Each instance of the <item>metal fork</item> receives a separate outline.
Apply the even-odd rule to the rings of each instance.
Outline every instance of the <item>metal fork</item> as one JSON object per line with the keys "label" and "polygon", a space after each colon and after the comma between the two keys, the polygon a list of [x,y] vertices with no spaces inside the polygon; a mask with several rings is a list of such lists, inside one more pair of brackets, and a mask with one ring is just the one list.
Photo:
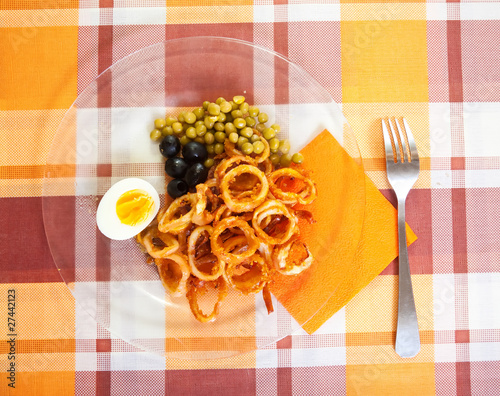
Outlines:
{"label": "metal fork", "polygon": [[403,117],[404,131],[395,117],[396,130],[390,118],[387,121],[389,125],[390,133],[383,118],[381,119],[385,146],[387,177],[397,197],[398,207],[399,276],[398,316],[395,349],[397,354],[404,358],[414,357],[420,351],[420,341],[418,325],[409,265],[405,223],[405,207],[406,197],[416,181],[419,173],[419,158],[415,142],[407,122]]}

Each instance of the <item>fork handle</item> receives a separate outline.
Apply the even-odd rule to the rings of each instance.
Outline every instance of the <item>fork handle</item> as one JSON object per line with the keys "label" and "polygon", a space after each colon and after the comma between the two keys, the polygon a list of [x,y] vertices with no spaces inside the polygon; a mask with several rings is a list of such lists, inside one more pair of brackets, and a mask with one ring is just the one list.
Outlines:
{"label": "fork handle", "polygon": [[398,198],[398,231],[399,253],[399,280],[398,303],[398,316],[396,338],[395,349],[397,354],[404,358],[414,357],[420,350],[420,339],[415,305],[409,265],[406,234],[405,217],[405,206],[406,196],[403,200]]}

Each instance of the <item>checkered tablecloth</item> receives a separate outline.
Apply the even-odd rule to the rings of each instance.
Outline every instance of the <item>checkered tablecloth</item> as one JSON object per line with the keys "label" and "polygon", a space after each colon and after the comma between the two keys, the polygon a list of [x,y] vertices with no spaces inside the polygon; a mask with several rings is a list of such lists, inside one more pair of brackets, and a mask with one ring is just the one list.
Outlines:
{"label": "checkered tablecloth", "polygon": [[[500,215],[498,200],[500,192],[500,3],[448,1],[370,2],[275,0],[204,0],[140,1],[106,0],[25,1],[3,0],[0,4],[0,370],[0,395],[384,395],[497,395],[500,391]],[[138,350],[101,327],[78,305],[57,271],[45,237],[41,197],[45,161],[57,127],[75,98],[96,76],[121,58],[143,47],[169,39],[203,35],[223,36],[246,40],[281,53],[308,71],[338,101],[358,140],[366,173],[389,200],[395,201],[386,179],[380,117],[405,116],[411,125],[421,157],[421,174],[407,202],[407,220],[419,238],[409,249],[422,346],[421,352],[413,359],[400,359],[394,352],[397,305],[397,261],[392,263],[351,301],[311,336],[301,330],[262,350],[224,359],[205,361],[173,360]]]}

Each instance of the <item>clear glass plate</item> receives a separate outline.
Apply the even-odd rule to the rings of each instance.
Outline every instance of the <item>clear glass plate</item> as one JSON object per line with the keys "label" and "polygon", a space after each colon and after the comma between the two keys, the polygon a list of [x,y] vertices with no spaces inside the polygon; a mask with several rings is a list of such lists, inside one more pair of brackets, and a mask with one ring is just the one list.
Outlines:
{"label": "clear glass plate", "polygon": [[[141,349],[169,357],[185,359],[211,359],[231,356],[261,348],[290,334],[302,326],[274,298],[275,312],[268,316],[261,294],[246,296],[231,291],[225,300],[215,323],[202,324],[194,320],[185,297],[171,298],[161,285],[155,266],[149,265],[134,240],[112,241],[102,235],[96,227],[96,211],[99,200],[111,185],[124,178],[139,177],[154,185],[164,200],[165,194],[165,178],[162,159],[157,145],[148,138],[154,119],[186,109],[197,107],[205,100],[244,94],[247,100],[269,114],[270,122],[281,124],[280,137],[290,139],[293,152],[298,151],[326,128],[361,167],[360,155],[355,138],[339,108],[327,91],[304,70],[277,53],[244,41],[217,37],[191,37],[163,42],[140,50],[119,61],[101,74],[78,97],[66,114],[56,134],[48,156],[43,187],[43,213],[47,239],[57,268],[77,301],[95,320],[116,336]],[[325,213],[318,221],[331,223],[331,238],[343,238],[355,247],[359,241],[364,215],[364,183],[347,183],[336,188],[340,195],[332,203],[331,213]],[[357,197],[356,206],[342,198],[346,192]],[[342,219],[354,218],[358,226],[342,224]],[[332,214],[350,211],[351,216],[332,216]]]}

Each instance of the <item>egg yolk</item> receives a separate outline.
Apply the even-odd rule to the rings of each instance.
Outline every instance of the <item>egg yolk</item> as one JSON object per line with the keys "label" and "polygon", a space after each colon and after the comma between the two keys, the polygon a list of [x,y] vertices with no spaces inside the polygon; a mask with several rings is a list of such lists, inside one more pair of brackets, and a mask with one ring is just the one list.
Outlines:
{"label": "egg yolk", "polygon": [[123,224],[134,226],[143,222],[147,219],[154,206],[154,201],[152,197],[143,190],[136,189],[123,193],[118,199],[116,205],[116,212],[118,217]]}

